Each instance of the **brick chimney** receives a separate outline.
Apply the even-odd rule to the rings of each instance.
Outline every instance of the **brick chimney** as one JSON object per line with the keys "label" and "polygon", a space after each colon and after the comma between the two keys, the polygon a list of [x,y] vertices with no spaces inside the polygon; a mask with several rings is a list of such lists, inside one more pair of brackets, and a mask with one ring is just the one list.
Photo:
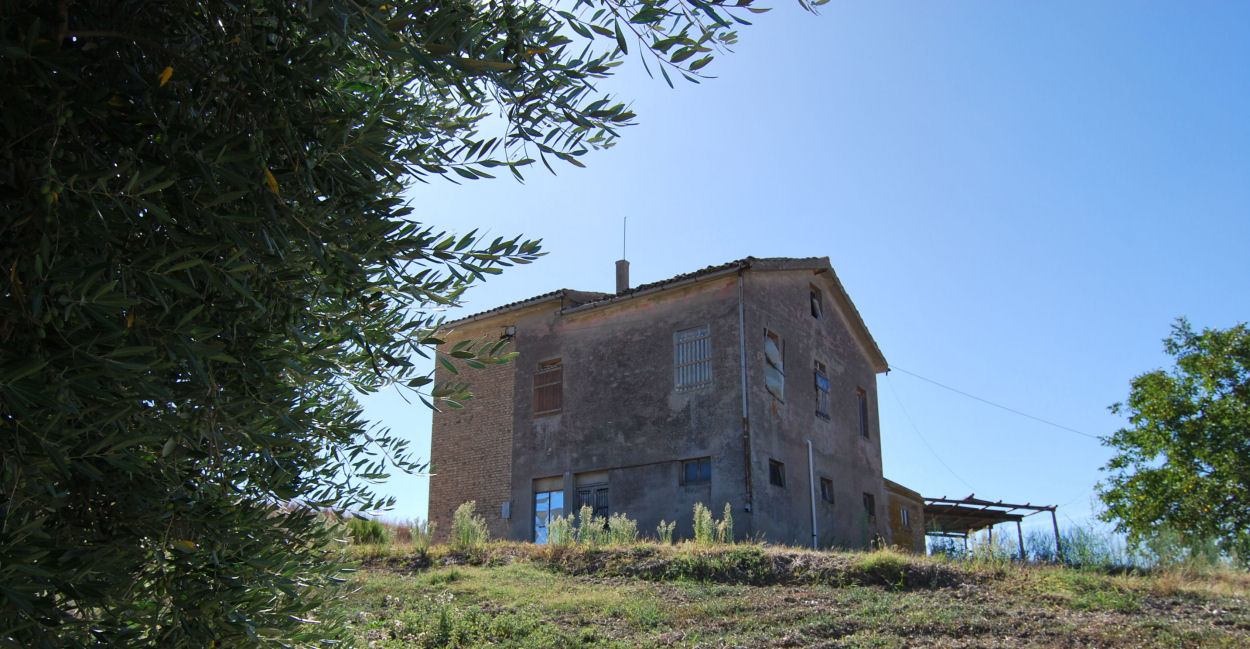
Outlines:
{"label": "brick chimney", "polygon": [[616,293],[621,294],[629,290],[629,262],[623,259],[616,261]]}

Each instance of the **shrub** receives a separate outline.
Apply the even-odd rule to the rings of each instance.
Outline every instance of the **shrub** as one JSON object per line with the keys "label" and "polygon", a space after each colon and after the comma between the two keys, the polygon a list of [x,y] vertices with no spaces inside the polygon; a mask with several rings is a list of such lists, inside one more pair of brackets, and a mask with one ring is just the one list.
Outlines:
{"label": "shrub", "polygon": [[484,518],[475,513],[476,501],[470,501],[458,506],[453,515],[451,542],[454,548],[463,552],[473,552],[481,549],[489,539],[489,533]]}
{"label": "shrub", "polygon": [[696,503],[693,508],[693,535],[695,543],[699,545],[705,545],[712,544],[715,539],[715,527],[714,520],[709,510],[701,503]]}
{"label": "shrub", "polygon": [[628,545],[636,543],[639,535],[636,522],[630,519],[625,514],[619,513],[611,516],[608,521],[609,533],[609,542],[613,544]]}
{"label": "shrub", "polygon": [[576,541],[576,528],[573,513],[566,516],[556,516],[549,521],[547,531],[547,544],[554,546],[562,546],[571,544]]}
{"label": "shrub", "polygon": [[353,543],[359,545],[365,544],[382,545],[389,543],[389,537],[386,526],[376,520],[361,518],[348,518],[347,523],[348,533]]}
{"label": "shrub", "polygon": [[588,505],[583,505],[579,511],[578,518],[578,542],[584,545],[596,546],[604,544],[607,540],[608,535],[606,529],[607,521],[600,517],[594,516],[593,508]]}
{"label": "shrub", "polygon": [[656,529],[657,539],[661,544],[671,544],[673,539],[673,532],[675,527],[676,521],[666,523],[664,520],[661,520]]}

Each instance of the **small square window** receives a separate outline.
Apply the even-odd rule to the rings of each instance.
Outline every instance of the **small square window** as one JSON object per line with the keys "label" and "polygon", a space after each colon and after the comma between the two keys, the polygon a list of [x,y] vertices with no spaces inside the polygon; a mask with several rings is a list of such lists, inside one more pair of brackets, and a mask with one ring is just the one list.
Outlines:
{"label": "small square window", "polygon": [[830,419],[830,383],[828,377],[826,366],[818,361],[814,362],[814,380],[816,395],[816,403],[815,414],[824,419]]}
{"label": "small square window", "polygon": [[785,488],[786,485],[785,480],[785,471],[784,464],[775,460],[769,459],[769,474],[770,484]]}
{"label": "small square window", "polygon": [[823,317],[822,295],[820,290],[814,286],[810,286],[810,309],[812,317],[818,320],[822,319]]}
{"label": "small square window", "polygon": [[699,458],[701,459],[688,460],[682,462],[681,484],[686,485],[693,485],[706,484],[710,483],[711,471],[710,458]]}
{"label": "small square window", "polygon": [[875,520],[876,514],[875,498],[873,494],[867,493],[863,493],[863,504],[866,517],[871,521]]}
{"label": "small square window", "polygon": [[821,478],[820,480],[821,498],[826,502],[831,504],[835,503],[834,498],[833,484],[831,480],[827,478]]}

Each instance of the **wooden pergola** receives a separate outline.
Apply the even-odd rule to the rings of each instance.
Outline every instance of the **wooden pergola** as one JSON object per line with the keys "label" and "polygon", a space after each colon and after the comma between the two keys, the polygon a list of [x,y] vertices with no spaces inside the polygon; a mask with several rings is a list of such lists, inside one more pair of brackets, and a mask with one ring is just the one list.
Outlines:
{"label": "wooden pergola", "polygon": [[1022,505],[978,499],[973,493],[964,499],[924,498],[924,507],[926,535],[944,538],[962,538],[966,552],[968,535],[984,529],[988,529],[992,543],[993,527],[1001,523],[1016,522],[1020,560],[1026,560],[1021,524],[1023,518],[1046,511],[1050,512],[1054,531],[1057,556],[1063,556],[1056,516],[1057,505],[1036,506],[1026,503]]}

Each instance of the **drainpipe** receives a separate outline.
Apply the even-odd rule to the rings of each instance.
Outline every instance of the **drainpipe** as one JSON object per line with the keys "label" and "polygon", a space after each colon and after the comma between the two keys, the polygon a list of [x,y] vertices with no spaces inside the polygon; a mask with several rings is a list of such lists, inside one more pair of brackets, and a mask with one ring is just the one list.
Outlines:
{"label": "drainpipe", "polygon": [[744,304],[744,268],[738,267],[738,298],[740,349],[741,401],[744,455],[745,497],[744,511],[751,513],[753,505],[752,476],[752,458],[749,421],[747,372],[746,363],[746,342]]}
{"label": "drainpipe", "polygon": [[816,495],[814,473],[814,466],[812,441],[808,438],[807,443],[809,470],[809,479],[811,510],[812,548],[818,550],[818,540],[816,510]]}

